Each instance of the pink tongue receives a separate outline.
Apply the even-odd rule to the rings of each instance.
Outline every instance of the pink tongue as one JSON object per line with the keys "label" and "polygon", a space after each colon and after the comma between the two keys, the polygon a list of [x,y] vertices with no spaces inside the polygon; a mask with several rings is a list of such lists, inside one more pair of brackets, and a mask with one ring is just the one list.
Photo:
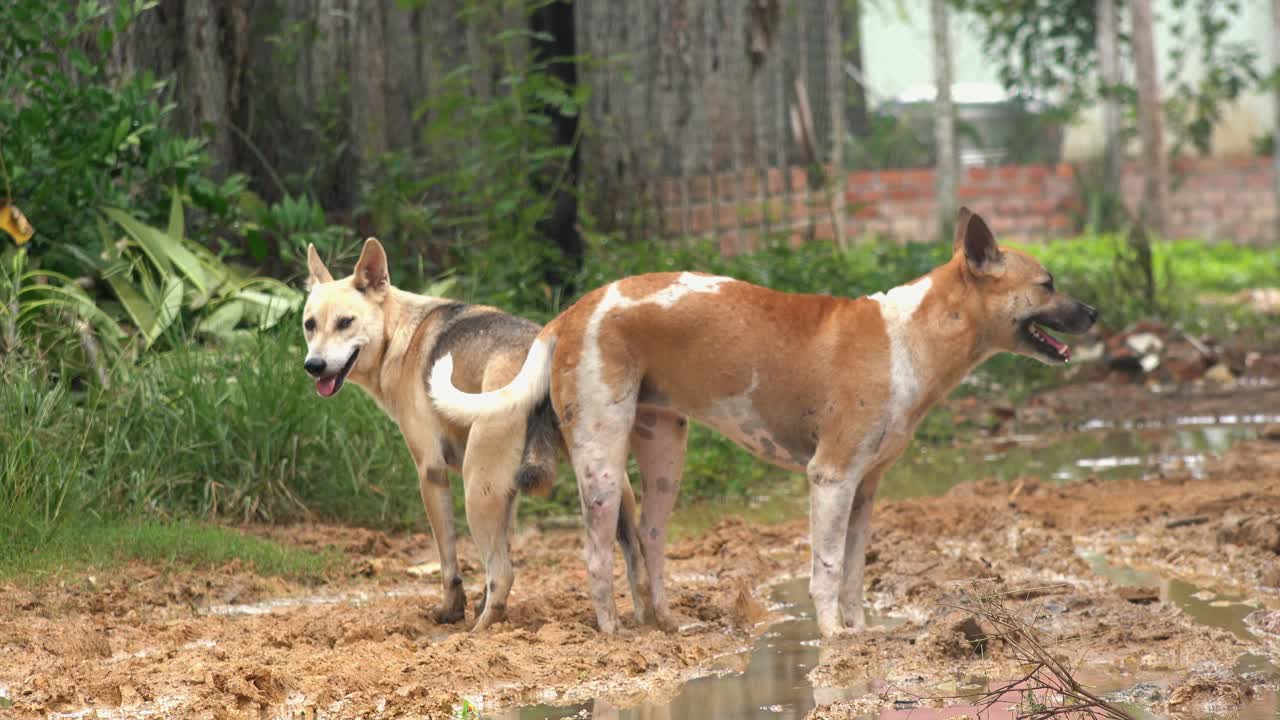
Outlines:
{"label": "pink tongue", "polygon": [[1047,332],[1041,332],[1041,337],[1057,350],[1065,357],[1070,357],[1070,348],[1064,344],[1058,341]]}
{"label": "pink tongue", "polygon": [[333,395],[336,390],[337,382],[337,375],[316,379],[316,389],[319,395],[323,397],[329,397]]}

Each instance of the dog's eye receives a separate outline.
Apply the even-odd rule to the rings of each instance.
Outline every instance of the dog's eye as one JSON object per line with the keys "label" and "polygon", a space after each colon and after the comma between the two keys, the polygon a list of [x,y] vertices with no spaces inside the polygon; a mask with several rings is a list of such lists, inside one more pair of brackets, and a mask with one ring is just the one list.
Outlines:
{"label": "dog's eye", "polygon": [[336,325],[336,329],[340,331],[348,329],[351,325],[353,321],[353,317],[345,317],[339,319]]}
{"label": "dog's eye", "polygon": [[314,318],[308,318],[304,324],[304,328],[307,332],[311,332],[315,330],[316,324]]}
{"label": "dog's eye", "polygon": [[1050,292],[1054,292],[1054,282],[1052,277],[1040,284]]}

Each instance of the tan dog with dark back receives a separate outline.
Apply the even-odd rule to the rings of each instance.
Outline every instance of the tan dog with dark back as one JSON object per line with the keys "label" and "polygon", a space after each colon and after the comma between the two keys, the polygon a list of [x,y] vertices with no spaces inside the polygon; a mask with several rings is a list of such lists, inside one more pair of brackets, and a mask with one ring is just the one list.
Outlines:
{"label": "tan dog with dark back", "polygon": [[[476,605],[476,630],[503,619],[513,579],[510,545],[518,492],[547,493],[555,480],[557,453],[562,441],[549,403],[532,403],[522,411],[473,422],[453,422],[436,412],[428,397],[426,379],[429,366],[444,354],[456,358],[453,380],[467,390],[482,391],[504,386],[515,377],[540,327],[492,308],[405,292],[390,285],[385,252],[376,240],[369,238],[351,276],[335,281],[312,246],[307,251],[312,285],[302,318],[309,351],[304,364],[322,398],[334,396],[348,379],[365,389],[398,424],[417,467],[421,494],[439,551],[444,598],[434,614],[437,623],[457,622],[464,618],[465,599],[457,559],[448,469],[459,471],[463,477],[467,520],[486,567],[485,594]],[[615,520],[641,620],[653,611],[635,523],[635,501],[628,486],[622,491],[622,522]]]}
{"label": "tan dog with dark back", "polygon": [[872,502],[879,481],[905,449],[924,414],[981,362],[1003,350],[1050,363],[1066,362],[1070,350],[1043,329],[1082,333],[1097,319],[1094,308],[1055,291],[1051,275],[1027,253],[1000,249],[982,218],[960,210],[951,260],[922,277],[884,293],[856,299],[783,293],[727,278],[695,273],[661,273],[624,278],[589,293],[542,329],[516,381],[499,391],[476,394],[458,390],[448,354],[432,368],[431,395],[444,414],[471,421],[526,413],[550,393],[574,465],[587,524],[586,561],[599,628],[609,634],[616,630],[611,544],[625,486],[625,462],[631,448],[643,477],[641,537],[659,624],[673,628],[662,580],[666,524],[676,496],[685,455],[688,417],[709,425],[768,462],[807,474],[810,482],[812,562],[810,588],[821,633],[827,637],[864,626],[863,573]]}

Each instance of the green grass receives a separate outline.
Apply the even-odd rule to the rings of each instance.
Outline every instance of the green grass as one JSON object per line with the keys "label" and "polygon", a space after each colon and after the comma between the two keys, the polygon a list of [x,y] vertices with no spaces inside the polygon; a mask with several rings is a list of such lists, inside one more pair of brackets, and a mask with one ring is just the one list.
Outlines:
{"label": "green grass", "polygon": [[340,564],[341,555],[335,551],[317,553],[296,549],[220,526],[188,520],[163,521],[128,520],[113,522],[66,523],[35,543],[27,542],[0,546],[0,581],[36,582],[68,573],[89,570],[106,570],[134,559],[161,566],[216,567],[237,560],[260,574],[312,581],[321,579]]}

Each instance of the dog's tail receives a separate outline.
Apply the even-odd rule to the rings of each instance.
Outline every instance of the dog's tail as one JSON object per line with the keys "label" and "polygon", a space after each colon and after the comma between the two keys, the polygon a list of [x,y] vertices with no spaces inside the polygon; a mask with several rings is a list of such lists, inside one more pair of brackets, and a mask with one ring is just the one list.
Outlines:
{"label": "dog's tail", "polygon": [[429,384],[429,394],[436,408],[455,421],[467,425],[492,416],[513,414],[526,415],[549,394],[551,361],[556,341],[555,336],[545,337],[540,335],[532,344],[516,377],[506,386],[488,392],[470,393],[458,389],[452,382],[453,359],[450,353],[442,357],[432,367]]}
{"label": "dog's tail", "polygon": [[515,479],[516,488],[523,493],[545,496],[549,495],[556,479],[558,454],[560,439],[558,420],[551,406],[550,397],[544,397],[529,413],[526,423],[525,443],[522,454],[522,460]]}

